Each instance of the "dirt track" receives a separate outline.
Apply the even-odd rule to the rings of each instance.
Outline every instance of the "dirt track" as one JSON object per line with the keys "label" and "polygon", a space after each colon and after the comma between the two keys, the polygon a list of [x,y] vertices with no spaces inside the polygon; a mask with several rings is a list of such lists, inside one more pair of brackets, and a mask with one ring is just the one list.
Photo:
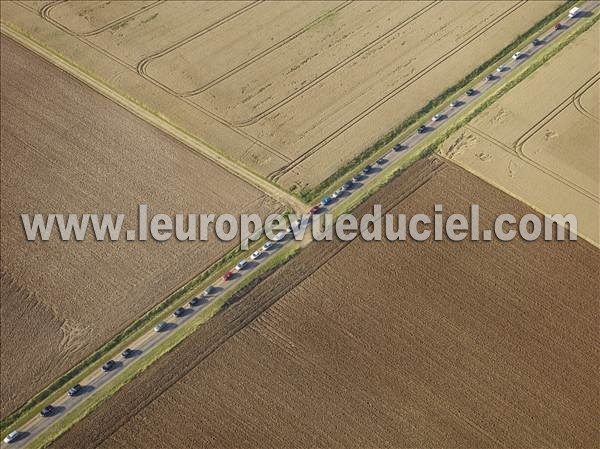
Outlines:
{"label": "dirt track", "polygon": [[214,239],[205,243],[149,242],[60,242],[55,238],[48,242],[26,242],[19,215],[23,213],[124,213],[129,216],[124,225],[133,227],[138,204],[147,203],[151,213],[245,212],[250,211],[270,212],[279,207],[257,190],[182,145],[7,38],[2,37],[2,126],[1,205],[2,209],[1,348],[2,417],[14,409],[184,282],[210,265],[236,243],[223,244]]}
{"label": "dirt track", "polygon": [[[600,253],[586,242],[431,242],[373,243],[369,242],[312,244],[291,263],[286,265],[168,354],[55,443],[52,448],[90,447],[225,448],[263,447],[505,447],[509,448],[572,447],[592,448],[598,441],[598,309]],[[471,202],[481,204],[483,227],[498,213],[509,212],[519,216],[531,210],[456,166],[434,160],[419,162],[371,200],[398,213],[430,212],[436,202],[443,204],[446,211],[465,212]]]}

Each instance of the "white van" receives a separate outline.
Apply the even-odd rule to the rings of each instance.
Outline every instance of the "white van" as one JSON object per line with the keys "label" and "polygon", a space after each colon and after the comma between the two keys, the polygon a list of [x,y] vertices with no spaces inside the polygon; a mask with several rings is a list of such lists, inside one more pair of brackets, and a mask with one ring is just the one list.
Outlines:
{"label": "white van", "polygon": [[577,7],[575,7],[570,10],[568,15],[570,19],[571,18],[574,18],[578,16],[581,10]]}

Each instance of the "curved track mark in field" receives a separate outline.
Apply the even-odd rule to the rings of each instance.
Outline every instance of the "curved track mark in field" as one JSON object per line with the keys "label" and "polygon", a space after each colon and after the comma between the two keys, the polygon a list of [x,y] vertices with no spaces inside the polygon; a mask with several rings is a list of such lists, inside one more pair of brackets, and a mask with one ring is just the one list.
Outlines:
{"label": "curved track mark in field", "polygon": [[[227,128],[233,132],[241,136],[283,162],[289,162],[292,160],[287,156],[261,141],[255,137],[250,135],[242,130],[237,129],[231,125],[228,121],[216,114],[184,98],[179,98],[189,106],[209,117]],[[16,3],[22,7],[39,15],[54,26],[77,39],[84,44],[101,53],[116,63],[124,67],[131,72],[137,72],[136,67],[120,59],[94,43],[80,36],[75,35],[59,23],[47,16],[47,9],[55,6],[55,3],[50,3],[43,6],[39,11],[22,2]],[[155,83],[149,78],[149,82],[172,95],[172,93]]]}
{"label": "curved track mark in field", "polygon": [[[516,144],[512,147],[497,139],[485,132],[467,123],[465,128],[497,147],[510,154],[517,157],[524,162],[530,165],[561,183],[574,190],[595,202],[599,200],[598,196],[584,188],[574,183],[552,170],[548,168],[531,158],[518,149]],[[558,109],[562,107],[552,118],[557,115],[569,105],[573,97],[582,89],[580,88],[573,94],[572,94],[556,108],[544,117],[546,118],[553,114]],[[589,80],[584,85],[588,84]]]}
{"label": "curved track mark in field", "polygon": [[592,112],[587,110],[582,103],[581,99],[583,95],[599,81],[600,77],[594,81],[596,82],[591,84],[584,90],[578,94],[573,98],[573,104],[580,113],[593,121],[599,122],[600,120],[599,118],[595,116]]}
{"label": "curved track mark in field", "polygon": [[[153,389],[132,407],[128,407],[126,413],[104,434],[95,436],[93,448],[97,448],[143,410],[154,402],[180,380],[186,376],[225,344],[230,338],[234,337],[246,327],[259,318],[269,309],[288,293],[300,285],[312,276],[322,267],[348,247],[351,241],[338,242],[338,247],[334,248],[325,258],[309,265],[305,273],[299,278],[284,285],[276,294],[265,303],[259,304],[247,313],[235,320],[235,326],[231,327],[209,347],[192,363],[187,364],[180,370],[176,376],[170,376],[166,379],[162,379],[159,387]],[[436,158],[433,162],[433,167],[408,184],[402,193],[381,212],[385,214],[397,206],[408,197],[426,184],[436,173],[447,168],[447,164]],[[244,296],[255,287],[247,291],[240,293]],[[258,282],[264,282],[265,277]]]}
{"label": "curved track mark in field", "polygon": [[465,47],[484,34],[491,28],[499,23],[511,14],[526,4],[526,0],[514,5],[497,17],[487,25],[438,58],[412,77],[388,93],[322,140],[303,153],[287,165],[270,173],[267,177],[276,182],[285,174],[319,151],[324,146],[359,122],[377,109],[433,70]]}
{"label": "curved track mark in field", "polygon": [[[274,105],[254,116],[245,120],[238,122],[232,122],[232,125],[240,127],[249,125],[258,121],[262,118],[275,110],[292,97],[297,96],[317,83],[335,73],[340,68],[354,60],[392,34],[405,26],[410,22],[416,19],[425,12],[441,2],[439,0],[429,4],[417,12],[412,16],[404,20],[351,55],[326,71],[304,86],[283,99]],[[262,52],[254,58],[248,60],[212,81],[197,89],[182,93],[181,96],[192,96],[201,93],[233,75],[258,60],[266,56],[282,46],[278,43]],[[298,32],[290,39],[286,38],[286,44],[303,33],[309,28],[323,19],[319,18],[308,25]],[[346,3],[331,11],[338,11],[346,7],[350,3]]]}
{"label": "curved track mark in field", "polygon": [[136,67],[137,72],[146,79],[150,79],[153,83],[158,84],[174,96],[180,96],[179,93],[171,89],[151,76],[147,72],[147,66],[154,60],[168,54],[199,37],[215,29],[254,8],[260,5],[265,0],[261,0],[249,4],[221,18],[215,22],[167,47],[148,56],[139,61]]}
{"label": "curved track mark in field", "polygon": [[[74,31],[63,25],[63,26],[70,34],[82,37],[93,36],[101,33],[120,23],[125,21],[157,6],[164,2],[166,0],[157,0],[151,4],[147,5],[118,18],[99,28],[91,31],[79,33]],[[58,22],[55,20],[50,18],[50,14],[53,9],[61,4],[65,3],[65,1],[59,1],[57,2],[53,2],[42,6],[39,11],[40,15],[47,20],[52,20]]]}
{"label": "curved track mark in field", "polygon": [[557,116],[565,109],[575,101],[575,98],[579,97],[592,85],[600,78],[600,72],[597,72],[590,78],[584,82],[584,84],[562,101],[546,115],[543,117],[521,135],[515,142],[514,147],[517,153],[523,153],[522,149],[525,143],[538,132],[540,131],[542,127],[548,123]]}

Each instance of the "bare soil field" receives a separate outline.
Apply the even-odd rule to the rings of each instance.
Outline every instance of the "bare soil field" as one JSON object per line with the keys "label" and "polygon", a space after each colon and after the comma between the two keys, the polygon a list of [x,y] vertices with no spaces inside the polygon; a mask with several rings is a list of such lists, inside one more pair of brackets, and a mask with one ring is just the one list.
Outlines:
{"label": "bare soil field", "polygon": [[256,211],[265,214],[281,208],[262,193],[182,145],[7,38],[1,40],[2,63],[1,130],[1,310],[1,415],[5,416],[180,285],[205,269],[236,244],[211,239],[207,242],[158,242],[150,239],[146,242],[96,242],[92,240],[61,242],[55,233],[50,241],[27,242],[20,217],[20,213],[97,213],[126,214],[124,229],[136,228],[138,204],[148,204],[150,217],[156,213],[238,213]]}
{"label": "bare soil field", "polygon": [[[274,448],[318,447],[339,448],[494,447],[518,448],[596,447],[599,438],[598,343],[600,252],[587,242],[471,242],[368,242],[358,240],[311,244],[292,261],[261,282],[169,353],[53,444],[52,448]],[[452,163],[430,158],[417,163],[355,212],[358,217],[377,204],[394,213],[432,212],[434,204],[443,204],[446,213],[466,213],[472,202],[481,205],[481,225],[489,227],[498,213],[510,212],[518,216],[532,211],[528,207]]]}
{"label": "bare soil field", "polygon": [[518,85],[448,140],[442,150],[442,154],[544,213],[574,213],[578,219],[578,230],[581,236],[600,246],[600,169],[599,84],[600,24],[597,23],[529,77]]}
{"label": "bare soil field", "polygon": [[24,2],[2,2],[2,21],[27,34],[130,97],[218,149],[233,160],[291,190],[315,186],[441,92],[452,85],[560,5],[560,1],[362,2],[92,2],[53,2],[35,6]]}

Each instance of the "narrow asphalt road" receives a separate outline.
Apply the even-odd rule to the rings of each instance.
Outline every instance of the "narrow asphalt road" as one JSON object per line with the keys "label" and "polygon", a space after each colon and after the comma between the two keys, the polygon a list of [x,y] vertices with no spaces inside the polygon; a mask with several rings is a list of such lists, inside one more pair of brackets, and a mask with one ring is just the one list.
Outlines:
{"label": "narrow asphalt road", "polygon": [[[213,285],[213,291],[209,294],[202,294],[197,305],[187,305],[182,316],[178,317],[172,315],[164,320],[165,328],[159,332],[151,331],[130,342],[129,347],[133,350],[133,354],[127,358],[120,356],[114,359],[115,365],[108,373],[99,369],[81,382],[82,389],[76,396],[65,395],[60,399],[52,404],[55,408],[55,413],[48,417],[36,416],[18,429],[19,437],[9,445],[2,441],[1,447],[22,448],[53,427],[58,427],[66,415],[84,403],[118,375],[126,367],[139,362],[152,349],[163,341],[183,324],[190,320],[221,295],[236,288],[247,273],[269,260],[278,251],[293,240],[291,233],[286,231],[284,238],[262,253],[256,260],[248,260],[246,266],[240,270],[232,269],[232,277],[228,280],[221,279]],[[529,58],[540,51],[566,31],[580,19],[563,18],[560,22],[562,26],[560,29],[553,28],[537,38],[540,42],[536,45],[530,43],[522,49],[520,57],[516,58],[512,57],[501,64],[502,70],[492,72],[490,80],[484,80],[471,87],[471,95],[464,94],[458,98],[455,103],[441,110],[436,118],[424,123],[425,127],[419,132],[413,133],[380,158],[371,171],[355,183],[353,187],[344,191],[326,207],[321,208],[319,214],[337,208],[351,197],[353,190],[362,188],[375,180],[383,167],[396,162],[419,143],[443,126],[449,118],[461,113],[466,106],[474,102],[485,92],[501,83],[514,69],[528,62]],[[582,11],[581,16],[591,12],[600,5],[600,0],[586,2],[580,7]],[[302,223],[307,224],[308,217]]]}

